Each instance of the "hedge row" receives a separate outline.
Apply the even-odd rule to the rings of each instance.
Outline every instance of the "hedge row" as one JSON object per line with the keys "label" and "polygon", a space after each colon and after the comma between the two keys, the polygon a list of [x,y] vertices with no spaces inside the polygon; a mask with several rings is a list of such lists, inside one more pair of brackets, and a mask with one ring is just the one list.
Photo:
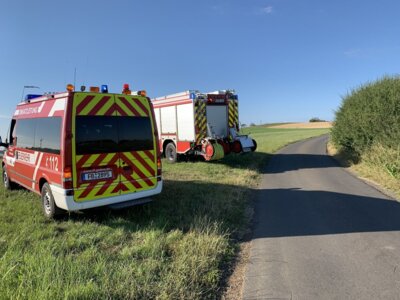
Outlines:
{"label": "hedge row", "polygon": [[332,131],[332,141],[338,146],[352,152],[357,155],[361,155],[370,149],[373,145],[378,145],[395,151],[399,151],[400,137],[400,76],[394,77],[386,77],[373,83],[369,83],[354,90],[347,95],[343,99],[342,105],[336,113],[336,119]]}

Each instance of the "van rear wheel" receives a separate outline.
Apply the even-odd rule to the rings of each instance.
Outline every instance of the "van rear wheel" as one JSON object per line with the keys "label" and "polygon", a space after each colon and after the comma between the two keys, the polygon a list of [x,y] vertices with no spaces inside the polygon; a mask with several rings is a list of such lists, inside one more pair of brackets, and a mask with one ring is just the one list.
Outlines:
{"label": "van rear wheel", "polygon": [[46,217],[50,219],[54,218],[59,215],[63,212],[60,208],[57,207],[52,194],[51,189],[48,183],[46,181],[43,186],[41,192],[41,196],[43,212]]}
{"label": "van rear wheel", "polygon": [[7,171],[5,166],[3,166],[2,172],[3,184],[5,189],[8,190],[12,190],[15,186],[15,184],[9,179]]}
{"label": "van rear wheel", "polygon": [[165,156],[167,160],[167,162],[171,163],[175,163],[177,161],[177,157],[176,148],[174,144],[174,143],[170,142],[172,143],[168,143],[165,149]]}

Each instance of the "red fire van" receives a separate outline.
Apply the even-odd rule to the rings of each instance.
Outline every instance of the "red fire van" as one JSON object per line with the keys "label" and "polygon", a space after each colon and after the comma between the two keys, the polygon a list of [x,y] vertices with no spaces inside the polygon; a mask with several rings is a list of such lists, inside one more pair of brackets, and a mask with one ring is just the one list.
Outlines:
{"label": "red fire van", "polygon": [[63,210],[72,211],[108,205],[125,206],[151,201],[149,197],[160,193],[162,189],[161,163],[157,139],[157,128],[151,101],[142,93],[131,95],[127,86],[122,94],[111,94],[104,85],[101,90],[95,88],[88,92],[75,92],[70,86],[67,92],[43,95],[28,95],[27,99],[18,105],[12,118],[9,136],[5,142],[0,145],[6,147],[2,162],[4,188],[11,189],[16,183],[40,195],[45,216],[52,218]]}

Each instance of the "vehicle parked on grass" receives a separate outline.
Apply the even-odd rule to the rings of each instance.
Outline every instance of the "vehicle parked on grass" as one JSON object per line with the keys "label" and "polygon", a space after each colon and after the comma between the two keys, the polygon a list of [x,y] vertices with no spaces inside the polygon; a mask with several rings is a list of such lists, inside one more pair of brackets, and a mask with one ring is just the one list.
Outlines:
{"label": "vehicle parked on grass", "polygon": [[255,141],[246,135],[239,135],[238,97],[233,90],[226,90],[207,93],[192,90],[153,99],[152,98],[158,128],[160,149],[164,154],[168,162],[176,162],[178,154],[186,156],[201,156],[207,161],[220,159],[231,152],[238,153],[254,151],[257,146]]}
{"label": "vehicle parked on grass", "polygon": [[25,101],[19,103],[12,118],[8,140],[0,145],[6,147],[2,163],[4,187],[10,190],[16,183],[36,193],[41,195],[44,214],[50,219],[64,210],[72,211],[108,205],[116,207],[123,207],[148,202],[151,196],[161,193],[162,188],[161,163],[157,139],[157,130],[152,103],[143,91],[133,96],[126,84],[122,94],[109,93],[106,85],[102,86],[101,93],[98,87],[91,87],[89,92],[84,92],[85,88],[81,88],[82,92],[75,92],[73,85],[68,85],[67,92],[38,95],[27,95]]}

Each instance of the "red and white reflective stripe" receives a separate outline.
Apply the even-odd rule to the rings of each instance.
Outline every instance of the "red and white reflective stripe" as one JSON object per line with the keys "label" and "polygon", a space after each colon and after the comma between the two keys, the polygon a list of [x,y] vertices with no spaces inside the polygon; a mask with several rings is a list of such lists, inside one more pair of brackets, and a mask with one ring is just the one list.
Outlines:
{"label": "red and white reflective stripe", "polygon": [[48,115],[49,117],[54,116],[54,114],[58,111],[64,111],[65,109],[66,98],[61,98],[63,99],[57,99],[54,103]]}
{"label": "red and white reflective stripe", "polygon": [[[37,174],[39,167],[40,167],[43,156],[43,152],[42,151],[39,155],[38,161],[36,163],[35,169],[33,174],[32,189],[35,189],[36,179]],[[37,152],[34,153],[37,154]]]}
{"label": "red and white reflective stripe", "polygon": [[189,104],[193,103],[193,100],[189,99],[190,100],[187,100],[179,102],[172,102],[164,103],[156,104],[158,103],[153,103],[153,107],[156,109],[157,108],[161,108],[166,107],[173,106],[177,105],[176,106],[180,105]]}

